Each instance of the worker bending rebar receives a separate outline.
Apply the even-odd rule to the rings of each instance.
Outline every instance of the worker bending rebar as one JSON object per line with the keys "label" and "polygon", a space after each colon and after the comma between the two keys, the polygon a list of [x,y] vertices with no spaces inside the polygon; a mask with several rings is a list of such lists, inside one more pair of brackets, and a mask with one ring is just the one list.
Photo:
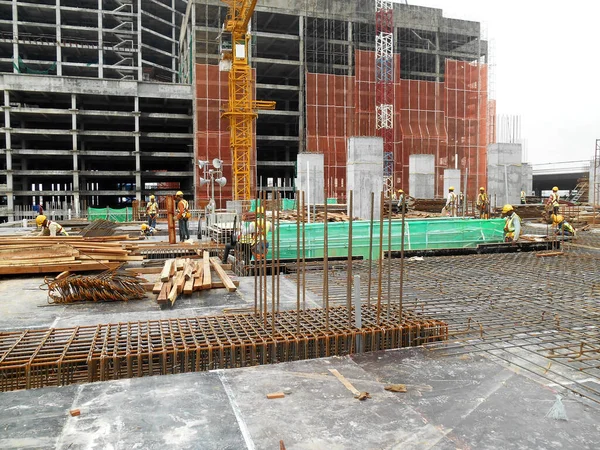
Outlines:
{"label": "worker bending rebar", "polygon": [[559,214],[552,214],[551,219],[552,217],[554,232],[556,235],[569,236],[575,236],[576,234],[575,228],[571,224],[565,220],[563,216]]}
{"label": "worker bending rebar", "polygon": [[35,220],[37,226],[42,228],[38,236],[50,236],[54,237],[59,236],[68,236],[68,234],[61,225],[54,221],[49,220],[45,215],[38,215]]}

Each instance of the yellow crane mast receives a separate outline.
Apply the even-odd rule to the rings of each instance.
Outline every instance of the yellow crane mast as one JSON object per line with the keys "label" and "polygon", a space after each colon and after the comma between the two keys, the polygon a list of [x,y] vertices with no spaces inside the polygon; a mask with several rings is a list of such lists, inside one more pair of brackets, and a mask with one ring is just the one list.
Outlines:
{"label": "yellow crane mast", "polygon": [[230,120],[230,145],[232,153],[233,169],[233,200],[251,200],[251,162],[254,140],[253,128],[258,109],[275,109],[275,101],[256,101],[253,97],[253,84],[252,69],[249,64],[249,54],[250,34],[248,28],[249,22],[256,6],[257,0],[221,0],[229,6],[223,31],[231,33],[231,52],[222,51],[222,59],[231,62],[228,85],[229,91],[229,99],[227,109],[222,115]]}

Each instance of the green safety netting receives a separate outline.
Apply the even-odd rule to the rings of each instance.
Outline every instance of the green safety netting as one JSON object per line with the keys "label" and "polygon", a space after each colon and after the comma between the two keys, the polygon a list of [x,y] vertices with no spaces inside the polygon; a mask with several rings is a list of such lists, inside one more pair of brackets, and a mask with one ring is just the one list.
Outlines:
{"label": "green safety netting", "polygon": [[291,199],[283,199],[282,206],[282,210],[295,210],[296,208],[296,201]]}
{"label": "green safety netting", "polygon": [[[505,221],[501,219],[482,220],[457,218],[453,219],[442,218],[438,219],[408,219],[405,223],[405,250],[447,249],[454,248],[474,248],[481,243],[498,243],[503,241],[503,232]],[[328,223],[328,257],[343,257],[348,255],[348,222]],[[324,254],[323,223],[305,224],[306,258],[322,258]],[[370,221],[353,221],[352,255],[369,258]],[[280,259],[297,259],[297,227],[295,223],[280,224]],[[401,220],[392,220],[391,251],[401,251]],[[373,258],[378,260],[379,238],[379,222],[373,223]],[[388,248],[388,224],[386,219],[383,228],[383,247],[386,252]],[[273,247],[271,233],[267,237],[270,243],[269,258]]]}
{"label": "green safety netting", "polygon": [[91,222],[95,220],[101,219],[108,220],[116,222],[122,222],[131,221],[133,217],[132,214],[132,208],[112,209],[114,208],[88,208],[88,221]]}
{"label": "green safety netting", "polygon": [[26,74],[41,74],[46,75],[50,72],[55,70],[57,65],[57,61],[53,62],[49,68],[44,70],[38,70],[31,68],[25,64],[21,57],[18,57],[18,63],[13,63],[14,67],[19,73]]}
{"label": "green safety netting", "polygon": [[329,204],[337,204],[337,198],[327,198],[326,203]]}

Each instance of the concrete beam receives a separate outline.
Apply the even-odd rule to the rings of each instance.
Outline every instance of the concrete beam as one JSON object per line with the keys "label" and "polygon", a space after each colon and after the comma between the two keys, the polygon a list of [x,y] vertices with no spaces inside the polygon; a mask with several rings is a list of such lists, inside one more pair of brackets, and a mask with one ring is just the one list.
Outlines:
{"label": "concrete beam", "polygon": [[300,86],[286,85],[266,84],[264,83],[257,83],[256,85],[256,89],[258,90],[262,89],[271,90],[281,90],[300,91]]}
{"label": "concrete beam", "polygon": [[298,116],[300,115],[299,111],[295,111],[273,110],[258,110],[258,115],[261,116]]}
{"label": "concrete beam", "polygon": [[281,141],[296,142],[300,139],[296,136],[275,136],[261,135],[257,135],[256,138],[257,141],[261,140],[266,141]]}
{"label": "concrete beam", "polygon": [[295,167],[296,163],[295,161],[257,161],[256,164],[258,166],[270,166],[277,167],[282,166],[291,167]]}

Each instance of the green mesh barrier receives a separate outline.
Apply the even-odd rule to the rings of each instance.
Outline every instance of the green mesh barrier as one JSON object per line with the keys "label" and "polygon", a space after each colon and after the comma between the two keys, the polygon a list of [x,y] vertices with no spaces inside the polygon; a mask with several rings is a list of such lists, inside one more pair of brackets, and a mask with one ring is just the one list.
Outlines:
{"label": "green mesh barrier", "polygon": [[[455,218],[441,218],[439,219],[408,219],[405,223],[405,250],[449,249],[456,248],[474,248],[481,243],[498,243],[503,241],[503,230],[505,221],[501,219],[484,220]],[[348,222],[328,223],[328,257],[348,257]],[[306,258],[323,258],[323,223],[305,224],[306,248]],[[295,223],[280,224],[280,259],[297,259],[297,229]],[[370,225],[369,221],[353,221],[352,255],[369,258],[369,243]],[[401,251],[401,220],[392,220],[391,250]],[[379,222],[373,223],[373,258],[378,260],[379,238]],[[388,224],[386,219],[383,228],[383,246],[385,252],[388,248]],[[266,238],[271,242],[268,257],[270,257],[273,248],[271,232]]]}
{"label": "green mesh barrier", "polygon": [[327,198],[326,203],[329,204],[337,204],[337,199],[335,198]]}
{"label": "green mesh barrier", "polygon": [[45,70],[39,70],[33,69],[26,65],[20,56],[18,59],[18,64],[13,63],[14,66],[19,73],[26,74],[41,74],[46,75],[50,72],[55,70],[57,66],[57,61],[53,62],[49,68]]}
{"label": "green mesh barrier", "polygon": [[108,220],[115,222],[124,222],[132,220],[132,208],[113,209],[111,208],[88,208],[88,221],[91,222],[95,220],[101,219]]}
{"label": "green mesh barrier", "polygon": [[296,201],[291,199],[283,199],[282,206],[282,210],[295,210],[296,208]]}

